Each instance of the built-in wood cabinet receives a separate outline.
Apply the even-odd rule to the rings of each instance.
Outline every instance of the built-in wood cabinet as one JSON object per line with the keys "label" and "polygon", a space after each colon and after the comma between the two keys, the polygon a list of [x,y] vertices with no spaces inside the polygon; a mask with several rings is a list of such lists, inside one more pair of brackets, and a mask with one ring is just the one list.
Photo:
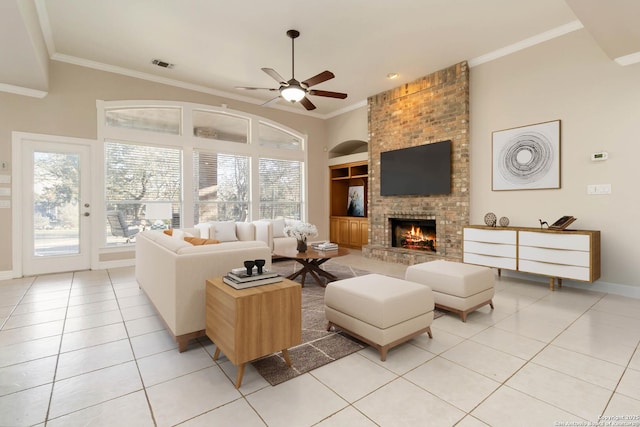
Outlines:
{"label": "built-in wood cabinet", "polygon": [[564,278],[591,283],[600,277],[600,231],[580,230],[556,230],[516,227],[502,227],[470,226],[463,229],[463,262],[498,268],[523,272],[542,275],[550,277],[550,288],[554,290],[554,278],[560,287]]}
{"label": "built-in wood cabinet", "polygon": [[[330,166],[330,240],[343,246],[360,249],[363,245],[368,244],[368,220],[367,216],[368,204],[367,196],[368,184],[368,163],[364,161],[338,165]],[[350,188],[363,187],[362,212],[365,216],[357,216],[349,215]]]}

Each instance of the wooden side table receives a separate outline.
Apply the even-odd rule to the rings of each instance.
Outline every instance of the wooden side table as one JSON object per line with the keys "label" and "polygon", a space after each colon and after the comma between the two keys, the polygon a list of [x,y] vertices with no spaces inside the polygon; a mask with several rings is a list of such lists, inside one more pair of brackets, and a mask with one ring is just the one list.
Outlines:
{"label": "wooden side table", "polygon": [[214,360],[218,359],[220,351],[238,368],[235,387],[240,388],[246,362],[251,361],[281,350],[288,367],[291,363],[287,349],[301,343],[301,285],[287,279],[277,283],[238,290],[226,284],[219,277],[207,280],[206,285],[206,334],[216,345]]}

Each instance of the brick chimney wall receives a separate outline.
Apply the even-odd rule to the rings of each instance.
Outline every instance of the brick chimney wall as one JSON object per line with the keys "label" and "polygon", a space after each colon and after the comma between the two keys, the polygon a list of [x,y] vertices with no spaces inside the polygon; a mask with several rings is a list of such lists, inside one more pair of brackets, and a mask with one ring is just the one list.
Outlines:
{"label": "brick chimney wall", "polygon": [[[369,224],[369,244],[363,247],[363,256],[409,265],[439,259],[462,260],[462,227],[469,223],[469,72],[467,62],[462,62],[386,92],[368,98],[369,148],[368,214]],[[380,152],[437,142],[445,140],[452,140],[452,185],[450,194],[433,196],[380,196]],[[438,251],[436,254],[390,247],[389,217],[414,218],[436,217]]]}

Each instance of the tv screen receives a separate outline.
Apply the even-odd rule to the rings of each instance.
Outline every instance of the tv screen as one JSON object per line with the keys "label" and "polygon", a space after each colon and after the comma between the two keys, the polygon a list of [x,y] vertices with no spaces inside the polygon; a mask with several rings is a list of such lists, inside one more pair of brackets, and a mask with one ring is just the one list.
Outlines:
{"label": "tv screen", "polygon": [[397,150],[382,152],[380,160],[381,168],[381,196],[410,195],[434,195],[449,194],[451,185],[451,140],[433,143]]}

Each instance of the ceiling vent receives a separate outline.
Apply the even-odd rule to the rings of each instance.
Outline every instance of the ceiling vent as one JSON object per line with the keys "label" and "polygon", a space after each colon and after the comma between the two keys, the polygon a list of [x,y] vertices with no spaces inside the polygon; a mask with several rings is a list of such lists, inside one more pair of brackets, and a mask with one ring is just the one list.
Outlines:
{"label": "ceiling vent", "polygon": [[153,59],[152,62],[152,64],[159,66],[159,67],[171,69],[174,68],[174,64],[164,61],[157,59]]}

